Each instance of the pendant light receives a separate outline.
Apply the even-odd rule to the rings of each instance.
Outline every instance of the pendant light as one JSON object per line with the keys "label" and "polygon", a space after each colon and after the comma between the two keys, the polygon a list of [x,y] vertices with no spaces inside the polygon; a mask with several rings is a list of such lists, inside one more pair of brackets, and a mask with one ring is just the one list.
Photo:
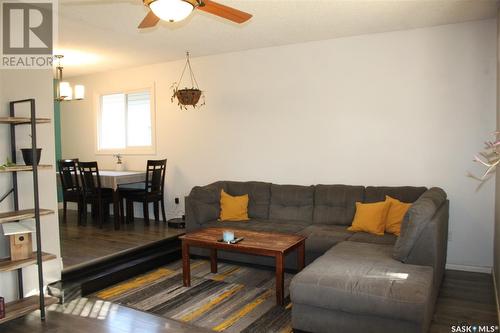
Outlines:
{"label": "pendant light", "polygon": [[55,99],[57,101],[69,101],[74,99],[77,100],[83,100],[85,97],[85,87],[82,85],[75,85],[74,90],[71,86],[69,82],[63,80],[63,68],[61,64],[61,60],[63,59],[64,55],[54,55],[58,62],[56,69],[56,80],[58,80]]}

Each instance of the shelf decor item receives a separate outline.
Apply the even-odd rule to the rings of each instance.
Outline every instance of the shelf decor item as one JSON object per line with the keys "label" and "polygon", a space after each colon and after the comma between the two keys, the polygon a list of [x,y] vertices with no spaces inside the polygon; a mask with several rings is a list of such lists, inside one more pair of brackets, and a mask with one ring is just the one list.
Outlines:
{"label": "shelf decor item", "polygon": [[[199,108],[205,104],[205,98],[203,92],[199,89],[198,84],[195,77],[191,67],[190,60],[190,55],[188,51],[186,54],[186,63],[183,70],[180,78],[178,82],[173,83],[172,87],[173,93],[171,98],[172,104],[176,98],[181,109],[187,110],[187,106],[191,106],[194,108]],[[178,88],[182,85],[182,80],[186,70],[188,67],[190,76],[191,84],[191,88]],[[201,104],[197,104],[200,102],[200,98],[202,100]]]}
{"label": "shelf decor item", "polygon": [[10,260],[15,261],[22,260],[31,258],[33,254],[32,235],[30,234],[34,231],[22,224],[22,223],[13,222],[9,223],[3,224],[3,228],[4,236],[8,236],[10,240]]}
{"label": "shelf decor item", "polygon": [[[23,148],[19,150],[21,150],[23,159],[26,165],[31,166],[33,165],[34,158],[33,156],[33,152],[32,148]],[[41,148],[37,148],[36,150],[37,160],[36,164],[38,165],[40,162],[41,154],[42,150]]]}

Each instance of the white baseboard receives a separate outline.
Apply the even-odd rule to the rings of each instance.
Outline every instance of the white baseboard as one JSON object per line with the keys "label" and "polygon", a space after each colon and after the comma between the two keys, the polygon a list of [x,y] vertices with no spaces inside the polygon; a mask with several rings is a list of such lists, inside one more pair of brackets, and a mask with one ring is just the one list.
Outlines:
{"label": "white baseboard", "polygon": [[492,272],[492,267],[478,266],[456,265],[458,264],[446,264],[446,269],[455,270],[465,271],[483,273],[491,274]]}
{"label": "white baseboard", "polygon": [[493,278],[494,288],[497,311],[497,314],[499,322],[500,322],[500,308],[498,296],[499,295],[496,282],[495,274],[495,270],[492,271]]}

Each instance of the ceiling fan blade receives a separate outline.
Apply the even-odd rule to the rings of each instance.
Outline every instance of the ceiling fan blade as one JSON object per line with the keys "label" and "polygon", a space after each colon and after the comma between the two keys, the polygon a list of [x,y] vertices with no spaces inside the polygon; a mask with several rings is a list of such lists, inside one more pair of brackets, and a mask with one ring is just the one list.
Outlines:
{"label": "ceiling fan blade", "polygon": [[149,11],[149,12],[143,20],[139,25],[138,28],[140,29],[153,27],[161,20],[151,11]]}
{"label": "ceiling fan blade", "polygon": [[253,16],[251,14],[226,6],[210,0],[203,0],[204,5],[195,8],[209,13],[232,21],[240,24],[245,22]]}

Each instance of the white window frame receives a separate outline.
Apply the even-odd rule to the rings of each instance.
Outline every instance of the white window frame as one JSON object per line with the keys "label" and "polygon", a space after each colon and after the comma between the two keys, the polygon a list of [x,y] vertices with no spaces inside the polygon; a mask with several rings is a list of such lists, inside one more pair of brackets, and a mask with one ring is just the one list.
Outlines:
{"label": "white window frame", "polygon": [[[96,123],[94,139],[95,137],[95,153],[98,155],[112,155],[116,154],[129,155],[152,155],[156,154],[156,101],[154,85],[143,88],[133,89],[128,89],[100,92],[95,94],[95,115]],[[129,94],[141,92],[144,92],[149,90],[150,96],[151,129],[151,146],[118,148],[116,149],[102,149],[99,147],[101,130],[101,119],[102,97],[106,95],[119,94]]]}

